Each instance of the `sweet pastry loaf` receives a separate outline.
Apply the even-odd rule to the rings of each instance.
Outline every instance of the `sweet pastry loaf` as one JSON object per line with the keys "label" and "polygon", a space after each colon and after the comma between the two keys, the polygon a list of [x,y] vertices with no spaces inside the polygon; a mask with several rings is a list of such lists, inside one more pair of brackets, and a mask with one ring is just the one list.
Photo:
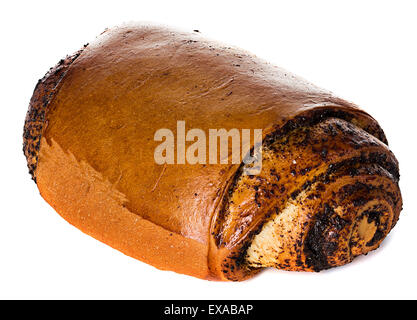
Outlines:
{"label": "sweet pastry loaf", "polygon": [[[244,51],[204,39],[199,32],[187,33],[163,27],[144,25],[126,25],[108,30],[77,53],[62,60],[39,81],[30,102],[24,129],[24,150],[30,172],[45,200],[66,220],[84,232],[126,254],[163,270],[170,270],[204,279],[237,281],[246,279],[266,267],[303,271],[318,271],[348,263],[357,256],[376,249],[397,222],[402,205],[399,183],[398,163],[388,146],[383,131],[374,119],[356,106],[284,70],[271,65]],[[229,152],[225,162],[214,163],[185,163],[176,147],[174,162],[157,163],[155,153],[162,140],[155,139],[157,130],[165,128],[176,132],[180,121],[187,129],[198,128],[202,133],[215,129],[262,130],[262,143],[259,147],[262,157],[262,168],[258,174],[246,174],[253,164],[233,161]],[[248,150],[256,148],[253,138]]]}

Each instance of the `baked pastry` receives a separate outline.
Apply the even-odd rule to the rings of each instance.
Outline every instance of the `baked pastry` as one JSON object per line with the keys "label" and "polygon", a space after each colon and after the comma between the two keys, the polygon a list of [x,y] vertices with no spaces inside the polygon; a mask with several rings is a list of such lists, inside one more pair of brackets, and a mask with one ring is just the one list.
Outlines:
{"label": "baked pastry", "polygon": [[[238,281],[249,277],[266,267],[303,271],[318,271],[348,263],[357,256],[376,249],[397,222],[402,205],[399,183],[398,162],[388,147],[383,131],[374,119],[356,106],[284,70],[271,65],[244,51],[204,39],[199,32],[188,33],[151,25],[125,25],[106,31],[77,53],[62,60],[38,82],[29,106],[24,129],[24,150],[30,172],[45,200],[66,220],[84,232],[126,254],[161,269],[174,271],[205,279]],[[160,142],[155,140],[155,132],[162,128],[176,129],[178,121],[184,121],[187,128],[198,128],[204,132],[219,128],[262,130],[262,169],[259,174],[244,174],[254,164],[236,163],[158,164],[153,155]]]}

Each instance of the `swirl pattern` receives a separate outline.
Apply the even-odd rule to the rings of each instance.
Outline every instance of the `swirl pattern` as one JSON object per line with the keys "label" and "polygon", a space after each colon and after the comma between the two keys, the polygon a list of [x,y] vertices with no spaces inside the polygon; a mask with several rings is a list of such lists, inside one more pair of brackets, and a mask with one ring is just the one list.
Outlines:
{"label": "swirl pattern", "polygon": [[[351,262],[354,258],[377,248],[393,227],[398,219],[402,204],[401,196],[398,184],[399,176],[397,160],[387,146],[384,134],[375,122],[364,122],[357,118],[327,110],[318,110],[289,122],[287,130],[281,130],[269,136],[263,146],[263,169],[259,176],[238,175],[231,188],[215,230],[217,246],[228,248],[238,248],[239,255],[230,255],[224,262],[224,270],[229,270],[232,263],[239,272],[252,273],[264,267],[274,267],[285,270],[306,271],[319,271]],[[229,271],[227,277],[233,279],[234,275]]]}

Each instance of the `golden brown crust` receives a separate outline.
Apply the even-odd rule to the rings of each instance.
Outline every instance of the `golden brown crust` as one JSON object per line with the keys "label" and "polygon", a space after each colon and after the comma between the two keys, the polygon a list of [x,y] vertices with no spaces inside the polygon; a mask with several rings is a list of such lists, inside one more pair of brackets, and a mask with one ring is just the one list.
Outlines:
{"label": "golden brown crust", "polygon": [[[184,120],[188,129],[199,128],[203,130],[225,128],[263,129],[264,141],[269,144],[301,127],[312,126],[329,118],[343,119],[386,143],[384,134],[374,119],[355,106],[281,69],[275,67],[243,51],[203,39],[199,34],[184,33],[161,27],[128,25],[106,31],[63,68],[51,73],[34,92],[25,131],[25,153],[42,195],[64,218],[83,231],[129,255],[160,268],[183,273],[206,279],[229,280],[244,280],[260,270],[245,265],[245,254],[254,236],[269,218],[264,212],[253,210],[254,220],[246,226],[243,217],[237,217],[231,226],[225,220],[233,189],[240,177],[240,166],[235,164],[223,165],[172,165],[160,166],[155,163],[153,153],[159,142],[153,140],[155,131],[162,128],[176,129],[176,121]],[[303,157],[312,159],[311,151],[304,151]],[[291,153],[302,152],[302,148],[291,147]],[[288,184],[296,188],[299,182],[292,182],[288,178]],[[347,146],[347,141],[341,141],[340,146]]]}
{"label": "golden brown crust", "polygon": [[[84,162],[80,162],[71,154],[65,152],[52,140],[50,145],[43,139],[39,157],[38,173],[41,178],[38,184],[41,195],[62,217],[85,233],[132,257],[153,265],[163,270],[172,270],[205,279],[212,279],[208,269],[206,253],[204,245],[196,241],[182,236],[160,227],[132,212],[126,207],[127,199],[108,181],[88,164]],[[60,172],[57,180],[57,172]]]}

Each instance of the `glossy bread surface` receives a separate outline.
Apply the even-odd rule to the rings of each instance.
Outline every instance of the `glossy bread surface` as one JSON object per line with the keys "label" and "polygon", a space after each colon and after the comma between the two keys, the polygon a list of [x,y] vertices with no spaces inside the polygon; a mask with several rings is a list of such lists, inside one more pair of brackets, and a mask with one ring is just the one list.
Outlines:
{"label": "glossy bread surface", "polygon": [[[292,132],[287,123],[296,123],[300,126],[310,126],[309,122],[329,118],[342,118],[378,142],[383,154],[389,154],[384,134],[374,119],[354,105],[331,94],[284,70],[271,65],[244,51],[204,39],[198,32],[186,33],[162,27],[142,25],[125,25],[105,32],[73,57],[65,60],[40,81],[32,99],[25,127],[25,154],[42,196],[68,221],[88,234],[127,254],[157,267],[207,279],[228,280],[242,280],[256,273],[260,269],[242,262],[252,240],[269,218],[263,207],[251,212],[253,219],[247,224],[242,224],[242,216],[237,212],[233,223],[241,224],[244,232],[224,231],[230,225],[224,219],[230,199],[230,193],[239,178],[241,165],[157,165],[154,159],[154,151],[159,142],[153,140],[157,129],[167,128],[175,132],[177,121],[185,121],[186,129],[197,128],[204,130],[226,128],[262,129],[265,140],[274,140],[276,132]],[[308,160],[312,155],[308,147],[298,156]],[[396,202],[394,215],[390,219],[398,219],[399,207]],[[255,202],[255,196],[248,195],[248,202]],[[347,144],[342,133],[340,145]],[[302,150],[293,145],[291,153]],[[300,183],[288,180],[297,189]],[[400,193],[394,182],[393,193]]]}

